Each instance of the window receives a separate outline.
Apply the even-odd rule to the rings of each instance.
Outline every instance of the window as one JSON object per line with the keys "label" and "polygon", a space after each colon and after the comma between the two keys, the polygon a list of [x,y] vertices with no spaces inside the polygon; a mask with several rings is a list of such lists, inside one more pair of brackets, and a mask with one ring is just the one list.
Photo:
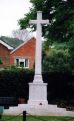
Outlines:
{"label": "window", "polygon": [[18,67],[29,68],[29,59],[27,58],[16,58],[15,61],[16,66]]}
{"label": "window", "polygon": [[28,67],[29,64],[27,63],[29,63],[27,58],[26,60],[25,58],[25,67]]}
{"label": "window", "polygon": [[19,67],[19,59],[16,59],[16,66]]}
{"label": "window", "polygon": [[24,62],[20,62],[20,67],[24,67]]}

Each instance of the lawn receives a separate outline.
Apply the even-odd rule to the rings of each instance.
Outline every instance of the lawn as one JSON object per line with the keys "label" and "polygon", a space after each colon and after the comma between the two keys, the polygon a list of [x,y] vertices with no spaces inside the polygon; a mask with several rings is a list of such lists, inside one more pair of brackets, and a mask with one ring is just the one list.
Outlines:
{"label": "lawn", "polygon": [[[60,117],[46,116],[27,116],[26,119],[26,121],[74,121],[74,117]],[[2,116],[2,120],[1,118],[0,121],[23,121],[23,120],[22,116]]]}

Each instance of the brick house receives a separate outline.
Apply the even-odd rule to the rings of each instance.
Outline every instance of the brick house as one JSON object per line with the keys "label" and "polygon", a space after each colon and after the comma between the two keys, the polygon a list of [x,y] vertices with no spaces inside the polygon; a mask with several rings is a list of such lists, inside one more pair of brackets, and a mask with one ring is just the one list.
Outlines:
{"label": "brick house", "polygon": [[23,67],[23,68],[27,68],[32,69],[34,65],[35,57],[35,46],[36,42],[34,37],[30,38],[32,39],[27,40],[20,45],[12,51],[11,50],[10,57],[10,65],[14,65],[20,68]]}
{"label": "brick house", "polygon": [[10,53],[13,49],[14,48],[10,46],[1,40],[0,41],[0,57],[3,63],[3,64],[0,65],[0,67],[6,67],[10,65]]}
{"label": "brick house", "polygon": [[15,49],[7,44],[1,40],[0,41],[0,57],[2,60],[3,64],[0,65],[0,67],[5,67],[13,65],[17,66],[19,68],[23,67],[24,68],[32,69],[34,65],[35,57],[35,46],[36,42],[34,37],[30,38],[30,39],[25,41],[17,47]]}

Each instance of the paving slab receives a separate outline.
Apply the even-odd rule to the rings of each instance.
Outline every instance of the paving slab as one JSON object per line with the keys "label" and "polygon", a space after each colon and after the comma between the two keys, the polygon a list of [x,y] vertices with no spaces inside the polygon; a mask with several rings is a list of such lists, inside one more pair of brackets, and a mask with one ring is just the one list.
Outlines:
{"label": "paving slab", "polygon": [[22,104],[18,104],[20,105],[13,107],[8,108],[10,109],[4,109],[4,110],[3,114],[8,115],[17,115],[21,114],[22,116],[23,111],[26,111],[28,115],[36,115],[43,116],[41,115],[46,116],[74,116],[74,112],[72,111],[68,111],[64,108],[58,108],[57,105],[36,105]]}

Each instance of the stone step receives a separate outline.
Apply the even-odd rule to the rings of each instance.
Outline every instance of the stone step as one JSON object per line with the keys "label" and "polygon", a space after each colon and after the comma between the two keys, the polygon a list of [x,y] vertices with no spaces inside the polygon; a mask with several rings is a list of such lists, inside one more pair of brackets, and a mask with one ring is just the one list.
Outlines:
{"label": "stone step", "polygon": [[21,114],[24,112],[22,111],[27,111],[27,114],[30,115],[36,115],[43,116],[41,115],[48,116],[74,116],[74,112],[70,111],[66,111],[66,109],[64,108],[58,108],[57,105],[33,105],[25,104],[21,104],[16,107],[10,107],[9,109],[5,109],[4,112],[4,114],[9,115],[16,115]]}

